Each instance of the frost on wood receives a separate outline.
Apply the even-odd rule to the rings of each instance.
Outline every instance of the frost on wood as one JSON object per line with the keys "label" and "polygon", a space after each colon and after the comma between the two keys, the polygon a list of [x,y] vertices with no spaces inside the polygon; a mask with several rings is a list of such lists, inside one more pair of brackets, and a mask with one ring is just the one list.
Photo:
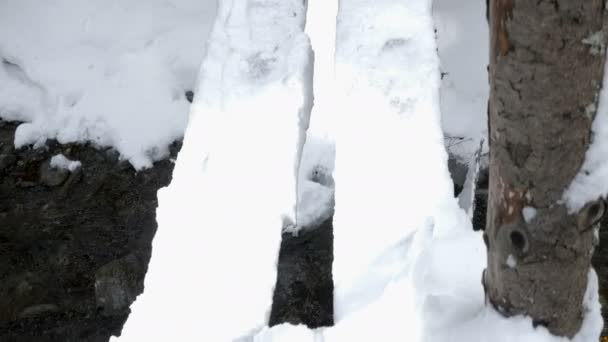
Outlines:
{"label": "frost on wood", "polygon": [[[158,232],[153,245],[153,253],[144,296],[135,303],[133,313],[125,328],[126,341],[171,340],[177,331],[193,341],[232,341],[253,336],[267,324],[276,276],[276,268],[282,229],[296,224],[296,183],[298,167],[311,107],[311,49],[303,28],[306,8],[300,0],[220,1],[216,21],[207,45],[207,54],[202,65],[183,147],[177,159],[173,181],[170,187],[159,193]],[[193,308],[193,312],[184,311],[184,307]]]}
{"label": "frost on wood", "polygon": [[[592,118],[587,109],[597,101],[597,95],[602,79],[605,55],[596,53],[588,43],[589,33],[603,30],[606,17],[603,1],[560,1],[558,6],[550,2],[533,3],[525,0],[495,0],[490,10],[491,38],[490,76],[491,84],[490,109],[490,194],[487,230],[488,266],[484,279],[488,298],[497,310],[506,315],[526,314],[532,317],[534,325],[546,326],[552,334],[571,337],[579,331],[584,315],[583,302],[593,245],[593,225],[601,208],[585,200],[579,212],[570,212],[561,197],[582,166],[585,153],[590,142]],[[510,254],[517,260],[517,268],[503,267]],[[605,35],[596,35],[593,42],[605,46]],[[536,208],[535,215],[531,213],[528,207]]]}

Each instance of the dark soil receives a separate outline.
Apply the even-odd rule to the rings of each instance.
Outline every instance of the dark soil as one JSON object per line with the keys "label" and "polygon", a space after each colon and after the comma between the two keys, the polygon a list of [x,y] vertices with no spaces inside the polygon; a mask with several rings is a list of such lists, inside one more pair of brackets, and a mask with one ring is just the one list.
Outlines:
{"label": "dark soil", "polygon": [[[15,150],[13,143],[17,123],[0,121],[0,342],[105,342],[113,335],[119,335],[130,311],[129,306],[144,289],[143,282],[151,252],[151,243],[157,228],[155,217],[158,189],[169,184],[174,164],[168,158],[155,164],[153,168],[137,172],[126,161],[119,161],[116,151],[99,149],[91,145],[59,144],[53,141],[38,149],[28,147]],[[319,228],[295,237],[284,235],[278,270],[278,279],[270,324],[286,322],[307,324],[312,327],[331,325],[333,321],[333,288],[331,275],[332,253],[332,228],[330,219]],[[82,163],[82,167],[72,172],[50,168],[49,159],[59,153]],[[173,143],[168,157],[175,158],[182,144]]]}
{"label": "dark soil", "polygon": [[298,237],[294,237],[290,234],[283,235],[278,268],[278,276],[270,319],[270,326],[286,322],[294,324],[304,324],[311,328],[333,325],[333,284],[332,275],[333,249],[333,229],[332,225],[333,217],[331,217],[318,228],[309,232],[300,233]]}
{"label": "dark soil", "polygon": [[[0,121],[0,341],[62,341],[107,341],[111,335],[119,333],[129,312],[129,305],[143,290],[143,281],[151,251],[151,242],[156,230],[155,212],[157,205],[156,191],[170,182],[173,165],[168,159],[157,163],[150,169],[137,172],[126,162],[118,160],[118,154],[111,150],[100,150],[89,145],[61,144],[51,141],[44,148],[34,149],[28,147],[14,150],[13,140],[16,124]],[[50,168],[48,164],[51,157],[59,153],[82,163],[82,167],[72,172]],[[175,156],[180,147],[177,143],[171,146],[171,155]]]}

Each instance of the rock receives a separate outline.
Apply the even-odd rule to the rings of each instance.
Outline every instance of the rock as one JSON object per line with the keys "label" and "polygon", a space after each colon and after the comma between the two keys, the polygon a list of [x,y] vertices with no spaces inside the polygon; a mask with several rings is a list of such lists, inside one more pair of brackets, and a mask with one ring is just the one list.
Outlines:
{"label": "rock", "polygon": [[[14,134],[18,123],[5,123],[0,129],[0,155],[14,155],[17,159],[0,174],[0,341],[44,342],[49,341],[76,342],[107,342],[111,335],[119,335],[128,314],[128,306],[143,288],[143,281],[151,251],[151,242],[157,227],[155,217],[158,189],[169,184],[174,164],[168,160],[175,157],[181,146],[179,142],[172,144],[167,159],[156,162],[152,168],[136,172],[126,161],[119,166],[119,155],[113,150],[96,148],[90,144],[63,144],[50,140],[41,148],[24,147],[14,150]],[[59,154],[81,162],[83,167],[70,172],[49,169],[50,158]]]}
{"label": "rock", "polygon": [[12,154],[4,154],[0,155],[0,172],[4,171],[6,169],[10,166],[11,166],[15,163],[17,158]]}
{"label": "rock", "polygon": [[19,318],[22,318],[36,316],[50,313],[55,312],[59,310],[58,306],[54,304],[40,304],[36,305],[30,306],[26,308],[19,314]]}
{"label": "rock", "polygon": [[458,157],[454,155],[450,154],[448,161],[448,168],[452,178],[454,185],[454,192],[455,196],[458,196],[462,190],[466,177],[468,170],[467,163],[462,160]]}
{"label": "rock", "polygon": [[123,311],[127,311],[130,305],[141,292],[143,292],[143,287],[137,276],[141,271],[141,266],[135,256],[131,254],[123,258],[115,260],[101,267],[95,274],[95,291],[97,306],[106,314],[111,315]]}
{"label": "rock", "polygon": [[36,184],[35,182],[27,181],[19,181],[17,185],[22,188],[30,188],[36,186]]}
{"label": "rock", "polygon": [[70,173],[68,170],[61,168],[55,168],[50,165],[50,160],[48,160],[43,163],[40,166],[39,172],[40,176],[40,182],[45,185],[52,187],[59,186],[66,180]]}

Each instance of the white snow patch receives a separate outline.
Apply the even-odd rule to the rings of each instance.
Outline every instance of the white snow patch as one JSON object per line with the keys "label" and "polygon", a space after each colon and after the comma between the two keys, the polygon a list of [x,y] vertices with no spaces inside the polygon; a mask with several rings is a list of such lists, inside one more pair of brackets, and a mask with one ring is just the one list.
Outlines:
{"label": "white snow patch", "polygon": [[511,268],[515,268],[517,266],[517,262],[513,256],[514,255],[509,254],[506,261],[507,266],[509,266]]}
{"label": "white snow patch", "polygon": [[590,46],[590,51],[592,54],[597,55],[603,52],[606,48],[604,42],[604,32],[602,31],[597,31],[587,37],[582,39],[582,43]]}
{"label": "white snow patch", "polygon": [[[334,224],[334,260],[333,273],[336,295],[359,285],[354,281],[379,255],[423,226],[441,201],[453,198],[453,189],[447,170],[447,155],[444,148],[439,113],[439,73],[430,1],[386,1],[370,3],[352,0],[342,0],[339,7],[336,41],[336,111],[339,124],[335,125],[336,159],[334,174],[336,193]],[[336,299],[336,312],[340,312],[342,303]],[[342,319],[337,313],[336,320]]]}
{"label": "white snow patch", "polygon": [[333,213],[334,201],[334,189],[331,187],[327,187],[312,181],[302,180],[298,184],[298,189],[299,193],[297,211],[297,223],[299,228],[314,228],[319,226],[324,221],[330,218]]}
{"label": "white snow patch", "polygon": [[[146,292],[132,306],[133,312],[125,326],[121,341],[173,341],[178,333],[186,341],[249,341],[267,325],[276,277],[276,268],[282,228],[296,223],[297,179],[301,155],[312,102],[312,55],[308,39],[303,32],[306,8],[301,0],[259,0],[237,1],[219,1],[218,15],[207,46],[207,53],[200,70],[197,91],[183,145],[177,159],[171,185],[159,192],[158,231],[153,242],[153,254],[145,281]],[[306,336],[300,327],[296,336]]]}
{"label": "white snow patch", "polygon": [[484,138],[483,153],[488,152],[487,135],[487,103],[489,92],[487,68],[488,63],[489,39],[488,25],[485,19],[486,0],[433,0],[433,14],[437,35],[438,52],[440,59],[442,76],[440,92],[442,126],[445,134],[453,139],[447,139],[446,144],[450,152],[469,160],[478,148],[480,140]]}
{"label": "white snow patch", "polygon": [[[324,342],[320,331],[314,331],[309,329],[303,325],[294,325],[285,323],[271,327],[266,327],[260,332],[254,336],[251,342]],[[249,340],[241,342],[250,342]]]}
{"label": "white snow patch", "polygon": [[599,101],[596,115],[591,128],[592,132],[592,141],[586,153],[584,162],[579,172],[564,193],[563,198],[570,213],[578,212],[587,203],[608,195],[608,178],[608,68],[604,68],[603,86],[599,93]]}
{"label": "white snow patch", "polygon": [[[337,65],[339,86],[334,85],[333,68],[323,64],[334,59],[320,51],[317,70],[327,70],[329,85],[315,98],[315,109],[299,167],[297,196],[293,187],[309,102],[310,71],[308,46],[300,31],[304,13],[299,0],[251,0],[238,2],[220,1],[220,12],[200,75],[199,90],[191,112],[192,117],[170,187],[159,191],[158,231],[153,244],[153,256],[145,283],[147,291],[136,301],[120,341],[264,341],[331,342],[379,340],[423,342],[482,341],[565,342],[569,340],[550,335],[544,327],[533,328],[531,318],[518,316],[507,319],[485,304],[480,275],[486,266],[486,250],[480,234],[472,231],[470,220],[454,199],[447,171],[437,103],[438,75],[429,0],[363,2],[356,0],[341,0]],[[316,223],[331,213],[334,186],[336,190],[335,243],[335,300],[336,326],[313,331],[288,324],[266,327],[276,270],[280,231],[297,198],[297,226]],[[602,327],[596,274],[591,270],[585,300],[585,321],[574,342],[597,341]],[[443,12],[443,23],[460,22],[485,30],[482,0],[465,0],[451,6],[451,0],[437,0],[438,7],[457,7]],[[327,46],[331,47],[333,9],[324,11],[326,2],[310,2],[309,20],[324,17],[322,26],[306,25]],[[474,78],[486,78],[485,69],[463,56],[459,64],[475,64]],[[294,23],[284,14],[295,9]],[[474,137],[478,130],[465,131],[462,123],[463,133]]]}
{"label": "white snow patch", "polygon": [[530,223],[536,216],[537,215],[537,211],[536,208],[535,208],[527,206],[522,209],[522,215],[526,223]]}
{"label": "white snow patch", "polygon": [[81,167],[81,162],[79,161],[74,161],[67,158],[62,154],[58,154],[58,155],[53,156],[50,161],[50,166],[54,168],[58,168],[68,170],[71,172]]}
{"label": "white snow patch", "polygon": [[13,121],[25,121],[16,130],[15,145],[19,147],[28,144],[42,145],[48,139],[56,139],[61,143],[89,141],[99,146],[112,146],[137,169],[151,166],[153,161],[165,157],[169,143],[182,137],[188,120],[188,106],[184,92],[193,89],[196,74],[204,53],[204,42],[212,23],[215,5],[214,1],[179,0],[149,0],[144,4],[135,0],[113,1],[94,0],[90,1],[59,0],[53,1],[20,0],[6,0],[0,2],[0,118]]}

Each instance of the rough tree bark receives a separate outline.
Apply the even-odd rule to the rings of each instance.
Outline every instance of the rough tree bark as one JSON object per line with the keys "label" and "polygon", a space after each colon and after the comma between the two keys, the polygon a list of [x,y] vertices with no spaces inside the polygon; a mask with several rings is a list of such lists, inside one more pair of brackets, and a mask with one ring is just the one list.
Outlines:
{"label": "rough tree bark", "polygon": [[593,227],[604,213],[605,205],[601,200],[590,202],[580,212],[570,213],[561,199],[566,188],[580,169],[590,140],[590,127],[596,112],[598,91],[601,86],[605,57],[606,35],[604,31],[607,14],[602,0],[490,0],[491,51],[489,72],[491,90],[489,108],[490,160],[490,180],[487,228],[484,240],[488,249],[488,266],[483,278],[487,299],[505,316],[524,314],[532,317],[534,324],[546,326],[552,334],[571,337],[579,330],[584,314],[583,301],[594,243]]}

